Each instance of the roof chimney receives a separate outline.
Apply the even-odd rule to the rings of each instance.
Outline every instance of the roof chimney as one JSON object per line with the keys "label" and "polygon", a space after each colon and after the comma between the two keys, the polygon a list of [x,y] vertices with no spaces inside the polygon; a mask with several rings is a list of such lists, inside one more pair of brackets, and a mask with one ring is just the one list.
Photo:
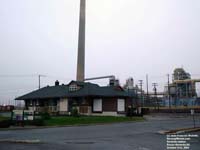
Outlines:
{"label": "roof chimney", "polygon": [[109,84],[110,86],[114,86],[115,82],[115,77],[113,77],[109,79]]}
{"label": "roof chimney", "polygon": [[55,82],[55,86],[59,86],[59,81],[57,79]]}
{"label": "roof chimney", "polygon": [[119,86],[120,85],[119,80],[120,79],[116,79],[114,83],[114,86]]}

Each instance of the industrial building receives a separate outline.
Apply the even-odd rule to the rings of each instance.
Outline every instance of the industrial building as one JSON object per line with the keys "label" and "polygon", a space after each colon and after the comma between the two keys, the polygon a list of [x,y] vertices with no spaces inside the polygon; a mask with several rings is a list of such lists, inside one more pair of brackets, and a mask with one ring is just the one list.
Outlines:
{"label": "industrial building", "polygon": [[183,68],[176,68],[174,71],[173,76],[172,83],[165,87],[164,96],[164,101],[165,105],[180,106],[191,106],[200,105],[200,102],[199,102],[196,90],[196,83],[200,82],[200,79],[192,79],[190,74],[186,72]]}

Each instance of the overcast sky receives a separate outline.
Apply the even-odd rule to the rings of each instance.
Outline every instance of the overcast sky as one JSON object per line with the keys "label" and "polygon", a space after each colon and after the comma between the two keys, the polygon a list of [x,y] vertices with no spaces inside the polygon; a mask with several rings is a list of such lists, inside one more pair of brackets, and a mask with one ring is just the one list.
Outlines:
{"label": "overcast sky", "polygon": [[[150,89],[152,89],[151,82],[157,82],[161,91],[168,80],[166,74],[172,74],[175,67],[183,67],[195,77],[200,77],[199,63],[200,51],[200,0],[87,0],[86,50],[86,77],[92,77],[108,75],[115,75],[123,85],[127,77],[133,77],[137,85],[139,79],[145,80],[145,76],[148,72],[150,83]],[[11,100],[16,97],[38,88],[38,74],[47,75],[41,79],[41,86],[52,85],[57,78],[62,83],[67,83],[76,77],[76,72],[78,36],[79,4],[81,0],[0,0],[0,100]],[[106,85],[109,80],[101,80],[97,82]]]}

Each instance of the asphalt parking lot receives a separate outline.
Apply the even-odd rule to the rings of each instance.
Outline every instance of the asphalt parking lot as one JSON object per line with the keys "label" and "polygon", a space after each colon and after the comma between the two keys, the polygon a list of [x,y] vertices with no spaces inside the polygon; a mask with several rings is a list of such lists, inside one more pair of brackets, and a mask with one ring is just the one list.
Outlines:
{"label": "asphalt parking lot", "polygon": [[[0,131],[0,140],[6,139],[9,140],[40,140],[42,143],[32,144],[18,143],[0,142],[0,149],[3,150],[41,150],[48,149],[52,150],[56,149],[61,150],[94,150],[109,150],[113,149],[118,150],[162,150],[166,149],[166,135],[159,134],[158,131],[165,130],[169,130],[177,128],[182,128],[193,127],[192,117],[183,117],[151,116],[146,116],[147,121],[141,122],[124,123],[101,125],[70,127],[50,128],[40,129],[16,130]],[[195,150],[199,150],[200,144],[200,138],[195,138],[190,141],[190,149]],[[196,125],[200,126],[200,119],[198,116],[196,119]],[[196,134],[200,136],[200,132],[196,132],[191,134]]]}

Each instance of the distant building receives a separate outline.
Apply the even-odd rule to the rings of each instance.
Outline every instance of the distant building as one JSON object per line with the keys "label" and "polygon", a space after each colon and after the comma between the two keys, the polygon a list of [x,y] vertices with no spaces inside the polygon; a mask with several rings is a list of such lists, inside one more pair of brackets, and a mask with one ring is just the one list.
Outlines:
{"label": "distant building", "polygon": [[125,83],[124,88],[129,89],[134,89],[134,81],[132,77],[128,78],[126,81],[126,85]]}
{"label": "distant building", "polygon": [[133,102],[134,106],[139,107],[144,106],[144,104],[146,101],[146,96],[145,91],[140,89],[138,86],[139,85],[134,85],[134,79],[131,77],[129,77],[126,81],[125,85],[123,87],[132,97],[136,97],[133,99]]}

